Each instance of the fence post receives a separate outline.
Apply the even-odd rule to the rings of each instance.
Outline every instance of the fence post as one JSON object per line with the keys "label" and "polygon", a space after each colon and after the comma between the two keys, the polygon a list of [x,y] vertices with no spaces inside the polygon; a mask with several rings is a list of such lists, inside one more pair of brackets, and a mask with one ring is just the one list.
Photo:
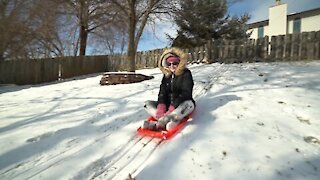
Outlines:
{"label": "fence post", "polygon": [[195,52],[195,57],[194,61],[197,62],[199,60],[200,56],[199,52],[200,50],[200,48],[198,47],[196,47],[194,48]]}
{"label": "fence post", "polygon": [[212,50],[211,52],[212,48],[212,40],[211,39],[209,40],[208,41],[205,45],[205,57],[207,61],[207,62],[212,63],[213,59],[212,61],[212,52],[211,54]]}
{"label": "fence post", "polygon": [[316,32],[315,43],[315,59],[320,59],[320,31],[318,31]]}
{"label": "fence post", "polygon": [[299,59],[300,49],[300,34],[298,34],[295,33],[293,34],[292,35],[291,53],[291,60],[295,61]]}
{"label": "fence post", "polygon": [[249,39],[248,42],[249,42],[248,51],[248,62],[253,62],[255,55],[255,40],[253,39]]}
{"label": "fence post", "polygon": [[201,62],[204,58],[205,56],[204,51],[205,49],[203,45],[199,47],[199,58],[197,62]]}
{"label": "fence post", "polygon": [[249,61],[250,53],[249,55],[250,44],[250,40],[246,39],[245,38],[245,43],[246,41],[244,48],[245,46],[244,51],[245,58],[244,62],[248,62]]}
{"label": "fence post", "polygon": [[199,55],[199,58],[197,62],[200,62],[204,59],[205,55],[204,53],[205,49],[204,45],[199,47],[199,53],[198,51]]}
{"label": "fence post", "polygon": [[157,55],[155,61],[152,63],[154,64],[153,67],[157,67],[158,65],[158,61],[160,61],[160,58],[162,54],[163,50],[164,49],[157,49]]}
{"label": "fence post", "polygon": [[256,49],[255,53],[256,61],[258,62],[262,61],[266,61],[266,60],[268,57],[268,49],[269,41],[268,36],[265,37],[257,39],[256,44],[255,42]]}
{"label": "fence post", "polygon": [[188,48],[184,50],[186,51],[185,52],[187,56],[188,62],[192,62],[192,56],[190,52],[190,49]]}
{"label": "fence post", "polygon": [[[258,48],[256,47],[261,46],[261,43],[262,41],[260,37],[260,41],[258,45],[258,43],[259,39],[254,39],[254,41],[252,45],[252,56],[253,62],[257,62],[258,61],[257,58],[258,60],[257,56],[258,52],[257,53]],[[261,51],[260,49],[259,55],[260,57]]]}
{"label": "fence post", "polygon": [[158,59],[158,55],[159,49],[155,49],[153,52],[153,57],[154,55],[153,59],[154,60],[152,61],[157,63]]}
{"label": "fence post", "polygon": [[218,40],[217,53],[217,57],[219,62],[223,62],[223,51],[224,45],[222,40]]}
{"label": "fence post", "polygon": [[283,61],[284,59],[283,60],[284,48],[284,35],[278,35],[280,36],[276,36],[276,60],[278,60]]}
{"label": "fence post", "polygon": [[140,52],[136,52],[135,57],[135,61],[136,67],[137,69],[141,68],[141,64],[142,64],[141,60],[140,56],[141,58],[140,54],[142,54]]}
{"label": "fence post", "polygon": [[196,58],[195,55],[195,48],[190,48],[189,51],[189,55],[191,63],[192,62],[194,62]]}
{"label": "fence post", "polygon": [[292,44],[291,46],[292,42],[292,34],[288,34],[283,38],[285,38],[284,41],[285,41],[284,44],[284,60],[288,61],[292,60],[291,54],[292,48],[291,50]]}
{"label": "fence post", "polygon": [[122,55],[121,58],[120,62],[120,66],[118,70],[119,72],[119,70],[123,71],[127,70],[127,67],[129,67],[129,63],[130,64],[128,55],[126,54],[127,55]]}
{"label": "fence post", "polygon": [[223,43],[222,54],[222,58],[224,62],[229,63],[228,60],[228,41],[225,39],[223,39]]}
{"label": "fence post", "polygon": [[307,58],[307,46],[308,34],[307,32],[303,32],[301,35],[301,42],[300,42],[301,44],[300,48],[301,50],[300,53],[301,51],[300,56],[300,60],[306,60]]}
{"label": "fence post", "polygon": [[267,61],[269,56],[269,49],[270,51],[269,44],[270,44],[269,41],[269,36],[265,36],[263,39],[262,52],[262,59],[263,57],[264,61]]}
{"label": "fence post", "polygon": [[219,55],[218,46],[218,42],[215,40],[210,42],[212,42],[211,46],[212,44],[211,54],[212,62],[219,62],[217,60]]}
{"label": "fence post", "polygon": [[276,55],[276,44],[277,46],[276,40],[276,36],[272,36],[271,38],[271,42],[270,45],[271,43],[270,52],[269,59],[268,60],[272,62],[272,60],[273,62]]}
{"label": "fence post", "polygon": [[315,53],[316,33],[314,32],[309,32],[307,38],[307,59],[310,60],[314,59],[316,58]]}
{"label": "fence post", "polygon": [[248,42],[245,38],[245,40],[243,40],[243,45],[241,50],[242,56],[242,61],[240,62],[244,62],[247,61],[247,46]]}
{"label": "fence post", "polygon": [[159,49],[157,50],[157,54],[156,58],[153,63],[153,67],[157,67],[158,65],[158,60],[159,62],[163,51],[163,49]]}
{"label": "fence post", "polygon": [[243,43],[241,39],[237,39],[236,41],[236,45],[235,54],[237,58],[237,61],[240,62],[242,61],[241,54],[241,49],[242,43]]}
{"label": "fence post", "polygon": [[152,62],[155,62],[156,60],[156,55],[155,50],[151,50],[150,54],[151,52],[150,56],[151,54],[152,60],[151,58]]}
{"label": "fence post", "polygon": [[229,58],[232,58],[234,62],[239,62],[236,60],[235,53],[236,53],[235,50],[236,50],[235,45],[235,40],[231,40],[229,44],[230,44],[230,46],[229,51],[230,49],[229,54]]}
{"label": "fence post", "polygon": [[138,54],[140,54],[140,58],[142,63],[145,63],[145,67],[150,67],[152,65],[152,61],[148,60],[148,58],[146,58],[146,51],[143,51]]}

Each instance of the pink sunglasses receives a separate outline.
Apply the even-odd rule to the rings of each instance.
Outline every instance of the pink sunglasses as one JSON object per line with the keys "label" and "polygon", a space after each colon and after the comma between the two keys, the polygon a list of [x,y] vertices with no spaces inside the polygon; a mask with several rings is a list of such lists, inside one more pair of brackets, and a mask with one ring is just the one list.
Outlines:
{"label": "pink sunglasses", "polygon": [[180,62],[167,62],[167,66],[176,65],[180,64],[178,63]]}

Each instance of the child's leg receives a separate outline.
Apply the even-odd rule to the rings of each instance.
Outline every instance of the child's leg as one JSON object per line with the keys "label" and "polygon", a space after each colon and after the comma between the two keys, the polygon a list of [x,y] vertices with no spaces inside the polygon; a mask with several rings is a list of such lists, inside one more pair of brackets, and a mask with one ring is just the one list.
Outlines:
{"label": "child's leg", "polygon": [[157,128],[161,129],[165,128],[168,130],[172,129],[173,128],[178,124],[187,116],[193,111],[195,106],[193,102],[190,100],[186,101],[185,101],[181,104],[173,111],[169,114],[159,119],[157,126]]}
{"label": "child's leg", "polygon": [[178,106],[173,112],[171,112],[169,116],[173,116],[175,118],[171,121],[180,122],[182,120],[191,113],[193,112],[195,106],[193,102],[190,100],[186,101],[185,101]]}
{"label": "child's leg", "polygon": [[157,107],[157,101],[153,101],[149,100],[147,101],[145,101],[144,107],[148,114],[152,116],[153,117],[157,116],[156,115]]}
{"label": "child's leg", "polygon": [[[153,117],[155,117],[157,108],[157,101],[153,101],[149,100],[144,102],[144,107],[147,113]],[[147,120],[146,119],[143,123],[142,127],[143,129],[156,130],[156,121],[152,121],[152,122]]]}

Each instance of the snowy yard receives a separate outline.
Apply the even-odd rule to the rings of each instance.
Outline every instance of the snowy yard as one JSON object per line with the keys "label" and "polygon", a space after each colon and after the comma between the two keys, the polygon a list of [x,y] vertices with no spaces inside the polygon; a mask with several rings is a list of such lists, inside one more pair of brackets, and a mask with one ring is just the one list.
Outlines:
{"label": "snowy yard", "polygon": [[170,180],[185,179],[222,180],[229,179],[302,179],[315,180],[320,178],[320,61],[309,62],[271,63],[190,65],[195,82],[194,95],[197,105],[193,120],[187,123],[184,129],[171,139],[163,141],[146,137],[136,136],[136,130],[148,116],[143,107],[144,100],[156,100],[162,75],[158,69],[146,69],[137,72],[156,77],[150,80],[132,84],[105,86],[99,86],[101,75],[80,78],[59,83],[44,84],[35,86],[0,86],[0,179],[126,179],[130,173],[136,180],[162,179]]}

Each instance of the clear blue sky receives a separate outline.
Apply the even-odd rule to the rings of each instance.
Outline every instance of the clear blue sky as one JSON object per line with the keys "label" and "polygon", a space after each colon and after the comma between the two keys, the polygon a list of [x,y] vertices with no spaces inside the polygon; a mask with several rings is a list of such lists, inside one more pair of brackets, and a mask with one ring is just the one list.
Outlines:
{"label": "clear blue sky", "polygon": [[[168,46],[168,41],[166,38],[165,33],[172,35],[174,35],[176,31],[174,25],[170,24],[170,22],[159,22],[155,29],[151,30],[150,28],[146,28],[138,46],[138,51],[150,50],[158,48],[163,48]],[[255,22],[268,19],[268,8],[275,5],[275,0],[243,0],[239,2],[232,5],[229,9],[229,15],[239,15],[247,13],[252,16],[249,22]],[[320,7],[320,0],[282,0],[282,3],[288,4],[288,14],[318,8]]]}

